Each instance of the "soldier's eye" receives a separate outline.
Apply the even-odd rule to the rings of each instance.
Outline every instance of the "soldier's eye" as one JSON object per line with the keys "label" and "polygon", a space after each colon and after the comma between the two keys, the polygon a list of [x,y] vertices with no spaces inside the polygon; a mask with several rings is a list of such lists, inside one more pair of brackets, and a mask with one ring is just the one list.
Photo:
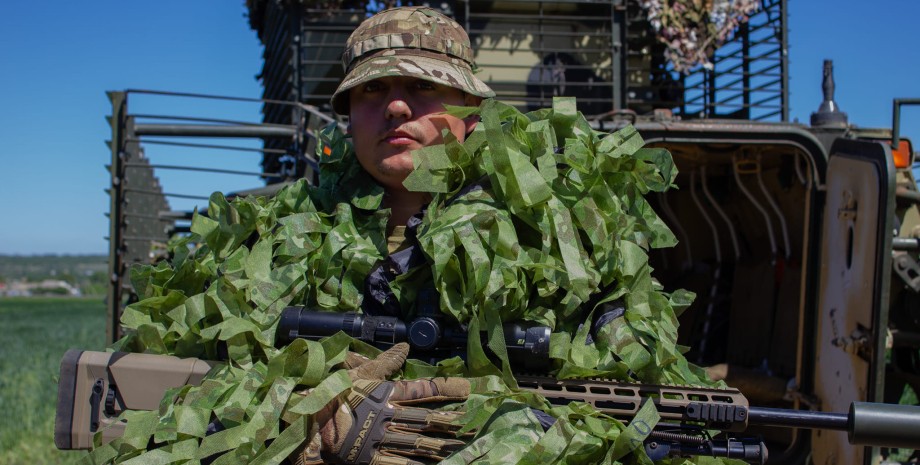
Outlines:
{"label": "soldier's eye", "polygon": [[362,89],[365,92],[374,92],[380,90],[382,86],[381,85],[378,81],[371,81],[366,83],[365,83]]}
{"label": "soldier's eye", "polygon": [[424,90],[434,90],[438,87],[435,84],[428,81],[421,80],[416,83],[416,87],[419,89]]}

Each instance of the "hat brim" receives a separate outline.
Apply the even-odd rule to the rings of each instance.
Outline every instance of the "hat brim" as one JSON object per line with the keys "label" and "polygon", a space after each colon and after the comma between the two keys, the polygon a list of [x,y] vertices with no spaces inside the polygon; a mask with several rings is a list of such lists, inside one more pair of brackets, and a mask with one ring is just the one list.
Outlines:
{"label": "hat brim", "polygon": [[426,56],[416,55],[393,55],[367,58],[358,64],[348,73],[334,93],[331,100],[334,112],[346,116],[349,112],[348,91],[357,86],[378,78],[394,76],[415,77],[438,84],[456,88],[472,95],[485,98],[495,97],[495,93],[489,86],[475,76],[470,68],[464,65]]}

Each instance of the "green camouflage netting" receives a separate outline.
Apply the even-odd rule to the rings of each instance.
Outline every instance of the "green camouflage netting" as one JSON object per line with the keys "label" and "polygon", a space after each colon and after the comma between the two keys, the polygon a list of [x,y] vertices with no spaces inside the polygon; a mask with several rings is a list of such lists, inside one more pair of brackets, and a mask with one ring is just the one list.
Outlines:
{"label": "green camouflage netting", "polygon": [[[495,366],[478,343],[470,343],[466,362],[456,357],[433,366],[410,360],[400,377],[459,376],[475,377],[473,394],[466,403],[465,429],[479,429],[476,440],[445,463],[649,463],[640,446],[645,436],[581,403],[555,408],[535,394],[515,390],[500,328],[502,321],[525,319],[555,327],[551,345],[555,376],[562,378],[596,376],[653,383],[709,384],[701,370],[687,363],[676,343],[677,314],[693,299],[687,292],[664,293],[652,279],[646,253],[649,248],[672,246],[676,241],[642,196],[671,187],[676,171],[667,150],[647,148],[631,126],[610,135],[593,131],[570,99],[556,99],[553,108],[525,114],[489,99],[478,108],[448,108],[455,115],[481,114],[481,123],[463,144],[446,134],[445,144],[420,150],[406,187],[434,193],[418,237],[429,262],[399,279],[394,288],[409,313],[417,286],[432,282],[440,292],[442,311],[469,325],[470,332],[488,331],[488,346],[503,359]],[[282,308],[297,304],[332,311],[355,311],[360,307],[363,279],[385,252],[387,211],[378,211],[383,192],[354,160],[348,139],[332,126],[323,131],[321,185],[315,188],[301,181],[270,198],[239,198],[229,202],[218,192],[211,197],[207,216],[194,215],[191,237],[173,239],[170,261],[133,270],[131,279],[142,300],[126,308],[122,321],[128,333],[115,349],[215,359],[225,345],[228,365],[212,374],[199,386],[170,390],[157,412],[129,412],[126,436],[96,450],[86,459],[90,463],[194,464],[209,456],[217,463],[280,463],[309,436],[312,414],[351,386],[345,371],[337,368],[349,349],[373,356],[378,350],[340,334],[320,342],[299,340],[281,349],[274,348],[274,331]],[[579,310],[588,300],[600,303],[619,298],[627,302],[626,316],[607,326],[594,345],[584,345],[588,329]],[[527,406],[543,409],[559,420],[545,433]],[[486,178],[490,186],[449,202],[463,187]],[[658,422],[653,403],[647,403],[639,415],[649,426]],[[207,424],[216,419],[227,429],[208,436]],[[698,458],[695,463],[710,463],[716,459]]]}

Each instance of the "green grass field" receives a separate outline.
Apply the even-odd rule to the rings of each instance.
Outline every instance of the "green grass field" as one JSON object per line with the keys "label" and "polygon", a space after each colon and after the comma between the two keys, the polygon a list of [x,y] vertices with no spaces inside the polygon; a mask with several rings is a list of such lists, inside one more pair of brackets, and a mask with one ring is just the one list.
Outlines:
{"label": "green grass field", "polygon": [[0,298],[0,413],[4,419],[0,423],[0,465],[32,465],[76,463],[85,456],[85,452],[61,452],[56,449],[53,442],[54,419],[57,395],[57,380],[60,362],[65,351],[71,348],[102,350],[105,346],[105,306],[100,298]]}

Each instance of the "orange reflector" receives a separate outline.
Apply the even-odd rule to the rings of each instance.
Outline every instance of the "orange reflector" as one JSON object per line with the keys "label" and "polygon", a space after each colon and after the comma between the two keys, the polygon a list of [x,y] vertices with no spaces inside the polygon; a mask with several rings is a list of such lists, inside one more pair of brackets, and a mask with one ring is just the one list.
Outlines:
{"label": "orange reflector", "polygon": [[896,168],[908,168],[911,164],[911,160],[913,151],[911,142],[908,140],[903,138],[899,140],[899,144],[897,149],[892,148],[892,153],[894,164]]}
{"label": "orange reflector", "polygon": [[324,155],[329,156],[331,155],[331,148],[328,146],[324,145],[322,149]]}

